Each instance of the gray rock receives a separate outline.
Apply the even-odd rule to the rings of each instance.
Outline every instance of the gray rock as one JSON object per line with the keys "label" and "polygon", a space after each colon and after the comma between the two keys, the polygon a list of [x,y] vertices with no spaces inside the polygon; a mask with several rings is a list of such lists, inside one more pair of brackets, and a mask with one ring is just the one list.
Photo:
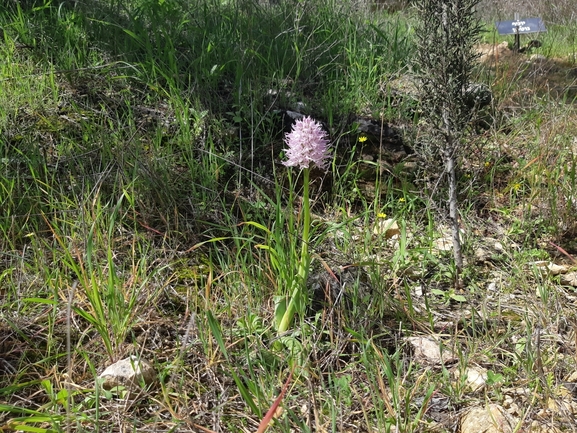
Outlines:
{"label": "gray rock", "polygon": [[139,387],[143,384],[148,385],[154,381],[156,376],[155,371],[151,364],[147,361],[139,358],[134,355],[119,361],[107,367],[99,376],[102,388],[106,390],[109,390],[119,386],[124,386],[128,388],[134,388]]}
{"label": "gray rock", "polygon": [[491,91],[488,85],[481,83],[471,83],[468,87],[466,91],[466,97],[467,103],[470,107],[474,107],[478,109],[488,106],[493,101],[493,96]]}
{"label": "gray rock", "polygon": [[357,125],[357,131],[366,135],[373,136],[377,139],[381,138],[386,139],[400,138],[399,136],[399,132],[387,123],[383,123],[378,120],[374,119],[366,118],[357,118],[353,120],[353,123]]}
{"label": "gray rock", "polygon": [[530,60],[534,62],[543,62],[547,60],[546,56],[545,56],[541,54],[533,54],[530,56]]}

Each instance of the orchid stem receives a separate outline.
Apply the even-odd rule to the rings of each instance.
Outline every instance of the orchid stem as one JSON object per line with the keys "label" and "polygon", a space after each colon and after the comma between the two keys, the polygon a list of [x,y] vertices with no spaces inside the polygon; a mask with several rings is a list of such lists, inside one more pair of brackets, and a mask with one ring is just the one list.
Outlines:
{"label": "orchid stem", "polygon": [[308,249],[310,225],[309,182],[310,168],[304,168],[303,171],[304,178],[303,183],[303,204],[302,208],[303,220],[303,228],[301,254],[297,278],[294,282],[294,287],[288,305],[279,325],[278,332],[279,336],[287,330],[291,323],[297,306],[297,302],[300,300],[304,288],[306,284],[306,280],[308,273],[309,264]]}

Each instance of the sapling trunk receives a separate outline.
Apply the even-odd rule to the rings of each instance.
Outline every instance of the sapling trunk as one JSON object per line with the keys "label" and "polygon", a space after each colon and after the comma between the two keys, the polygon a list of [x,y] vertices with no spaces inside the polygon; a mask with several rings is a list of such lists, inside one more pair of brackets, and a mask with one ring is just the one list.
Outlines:
{"label": "sapling trunk", "polygon": [[451,134],[455,132],[451,121],[450,110],[446,106],[443,111],[443,120],[445,136],[444,162],[445,166],[445,170],[448,177],[448,182],[449,192],[448,196],[449,210],[449,218],[451,227],[454,261],[456,269],[455,282],[455,286],[461,286],[460,276],[463,268],[463,262],[459,223],[458,190],[456,171],[457,167],[456,154],[458,150],[458,139]]}
{"label": "sapling trunk", "polygon": [[461,246],[458,209],[458,203],[457,190],[458,192],[456,173],[456,163],[454,155],[448,155],[445,162],[446,170],[448,175],[449,191],[449,217],[451,224],[453,251],[455,265],[457,270],[456,281],[457,285],[460,285],[460,276],[463,266],[463,260]]}

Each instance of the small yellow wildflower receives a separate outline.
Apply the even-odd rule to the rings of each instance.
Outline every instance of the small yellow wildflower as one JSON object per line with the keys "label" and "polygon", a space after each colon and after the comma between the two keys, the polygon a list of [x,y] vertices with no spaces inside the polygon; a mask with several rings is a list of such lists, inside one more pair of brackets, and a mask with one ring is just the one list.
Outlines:
{"label": "small yellow wildflower", "polygon": [[366,140],[367,142],[368,137],[364,135],[360,135],[362,136],[359,136],[358,140],[359,142],[364,143]]}
{"label": "small yellow wildflower", "polygon": [[491,164],[490,161],[486,161],[484,164],[484,165],[486,168],[490,167]]}
{"label": "small yellow wildflower", "polygon": [[383,219],[387,217],[388,216],[384,213],[378,213],[377,216],[379,218],[383,218]]}
{"label": "small yellow wildflower", "polygon": [[401,203],[404,203],[406,201],[404,197],[402,197],[397,200]]}
{"label": "small yellow wildflower", "polygon": [[515,183],[512,187],[512,189],[516,192],[520,190],[521,186],[521,184],[519,183]]}

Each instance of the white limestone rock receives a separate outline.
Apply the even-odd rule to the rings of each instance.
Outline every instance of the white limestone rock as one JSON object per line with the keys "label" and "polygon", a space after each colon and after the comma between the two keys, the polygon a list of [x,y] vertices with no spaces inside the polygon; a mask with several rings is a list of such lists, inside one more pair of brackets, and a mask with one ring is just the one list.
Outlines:
{"label": "white limestone rock", "polygon": [[145,360],[133,355],[117,362],[107,367],[99,376],[99,379],[102,389],[109,390],[119,386],[124,386],[128,388],[133,388],[140,387],[142,384],[149,385],[154,381],[156,376],[155,371],[151,364]]}

